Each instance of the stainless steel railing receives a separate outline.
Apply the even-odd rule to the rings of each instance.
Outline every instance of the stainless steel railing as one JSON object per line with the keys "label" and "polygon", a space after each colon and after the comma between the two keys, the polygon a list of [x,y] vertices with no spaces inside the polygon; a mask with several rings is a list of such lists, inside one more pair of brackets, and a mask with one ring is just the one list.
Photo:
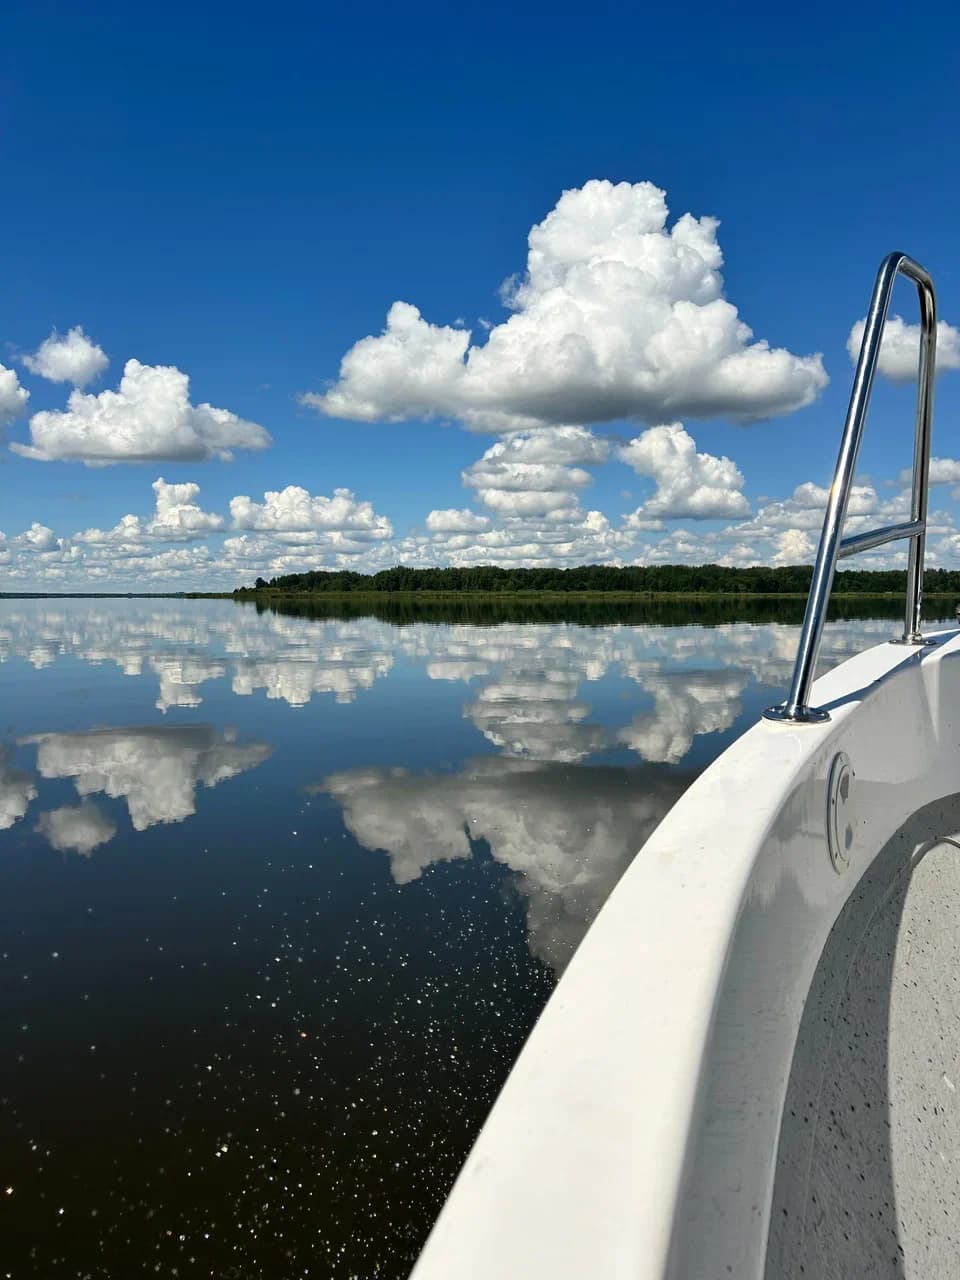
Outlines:
{"label": "stainless steel railing", "polygon": [[[903,253],[894,252],[884,259],[877,275],[858,360],[834,477],[831,485],[789,693],[785,703],[765,710],[766,719],[791,723],[818,723],[829,719],[828,711],[809,706],[807,701],[813,681],[837,560],[897,539],[910,539],[904,633],[895,643],[923,645],[920,629],[937,331],[936,299],[932,279],[923,267]],[[914,281],[919,293],[921,330],[910,520],[845,538],[841,537],[893,287],[899,273]]]}

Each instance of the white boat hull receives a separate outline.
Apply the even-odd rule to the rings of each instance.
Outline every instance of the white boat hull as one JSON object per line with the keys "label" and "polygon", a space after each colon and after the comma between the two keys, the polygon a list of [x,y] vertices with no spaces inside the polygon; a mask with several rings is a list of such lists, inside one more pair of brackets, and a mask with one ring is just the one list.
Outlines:
{"label": "white boat hull", "polygon": [[[701,775],[649,840],[597,918],[531,1035],[448,1200],[414,1274],[417,1280],[548,1280],[684,1278],[959,1274],[956,1219],[960,1141],[960,849],[960,634],[951,631],[923,650],[883,644],[850,660],[815,683],[813,701],[831,712],[827,724],[758,723]],[[834,822],[840,848],[829,849],[831,773],[842,753],[853,773]]]}

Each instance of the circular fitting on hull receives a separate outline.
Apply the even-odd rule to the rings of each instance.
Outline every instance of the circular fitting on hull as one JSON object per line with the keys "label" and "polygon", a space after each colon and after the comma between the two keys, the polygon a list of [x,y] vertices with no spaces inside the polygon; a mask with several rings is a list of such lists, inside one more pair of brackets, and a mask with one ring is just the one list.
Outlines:
{"label": "circular fitting on hull", "polygon": [[852,782],[855,775],[847,755],[841,751],[835,756],[830,769],[827,786],[827,811],[826,820],[828,849],[832,865],[838,874],[842,874],[847,870],[854,836],[853,806],[851,792]]}

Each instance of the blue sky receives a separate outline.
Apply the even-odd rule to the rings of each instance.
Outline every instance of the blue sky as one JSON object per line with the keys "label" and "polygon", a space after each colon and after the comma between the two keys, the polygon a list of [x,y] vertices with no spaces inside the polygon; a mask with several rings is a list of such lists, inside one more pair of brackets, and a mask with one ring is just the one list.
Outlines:
{"label": "blue sky", "polygon": [[[5,440],[52,460],[2,450],[4,558],[9,589],[226,585],[298,567],[405,563],[571,563],[596,560],[808,561],[849,391],[848,339],[883,253],[902,247],[934,272],[943,320],[960,323],[955,116],[959,19],[948,5],[932,5],[922,30],[891,6],[811,6],[793,16],[767,8],[554,6],[320,8],[286,3],[246,14],[215,4],[45,12],[19,2],[6,12],[0,64],[0,155],[6,195],[0,362],[30,394],[22,412],[7,380]],[[903,503],[896,477],[910,459],[911,387],[879,384],[852,519],[869,523]],[[952,432],[960,381],[947,367],[937,386],[934,559],[960,566]],[[86,396],[116,391],[130,358],[148,370],[137,405],[93,405],[65,417],[71,385],[35,371],[87,373]],[[380,335],[397,300],[420,310],[422,332],[408,314],[335,390],[341,360],[361,338]],[[61,338],[78,325],[110,365],[74,346],[75,367],[59,347],[24,363],[56,329]],[[704,335],[713,323],[729,357],[760,339],[788,356],[725,364]],[[671,230],[684,213],[721,222],[679,248]],[[172,368],[189,378],[189,402],[229,411],[226,426],[187,408]],[[524,280],[530,230],[540,224],[540,273]],[[455,330],[462,327],[478,349],[465,378]],[[910,332],[887,357],[893,374],[909,366]],[[905,285],[893,308],[912,324],[917,304]],[[652,189],[663,191],[670,215],[657,231]],[[707,283],[693,287],[689,252],[700,253]],[[944,366],[960,362],[954,334],[944,331]],[[737,340],[723,298],[754,333]],[[508,311],[498,290],[508,276],[520,286]]]}

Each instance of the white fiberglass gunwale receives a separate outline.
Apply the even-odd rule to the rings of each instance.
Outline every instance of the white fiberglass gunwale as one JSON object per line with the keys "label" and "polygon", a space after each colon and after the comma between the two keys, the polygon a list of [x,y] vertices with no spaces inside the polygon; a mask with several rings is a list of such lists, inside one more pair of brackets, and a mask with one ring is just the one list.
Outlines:
{"label": "white fiberglass gunwale", "polygon": [[[812,697],[831,714],[826,723],[757,723],[696,780],[636,857],[590,929],[526,1045],[448,1200],[414,1274],[416,1280],[488,1280],[509,1276],[548,1280],[764,1275],[781,1117],[804,1002],[831,928],[872,861],[918,809],[960,790],[960,634],[951,630],[921,649],[884,643],[852,658],[816,681]],[[844,819],[850,830],[845,866],[830,860],[827,836],[829,770],[841,752],[854,772]]]}

